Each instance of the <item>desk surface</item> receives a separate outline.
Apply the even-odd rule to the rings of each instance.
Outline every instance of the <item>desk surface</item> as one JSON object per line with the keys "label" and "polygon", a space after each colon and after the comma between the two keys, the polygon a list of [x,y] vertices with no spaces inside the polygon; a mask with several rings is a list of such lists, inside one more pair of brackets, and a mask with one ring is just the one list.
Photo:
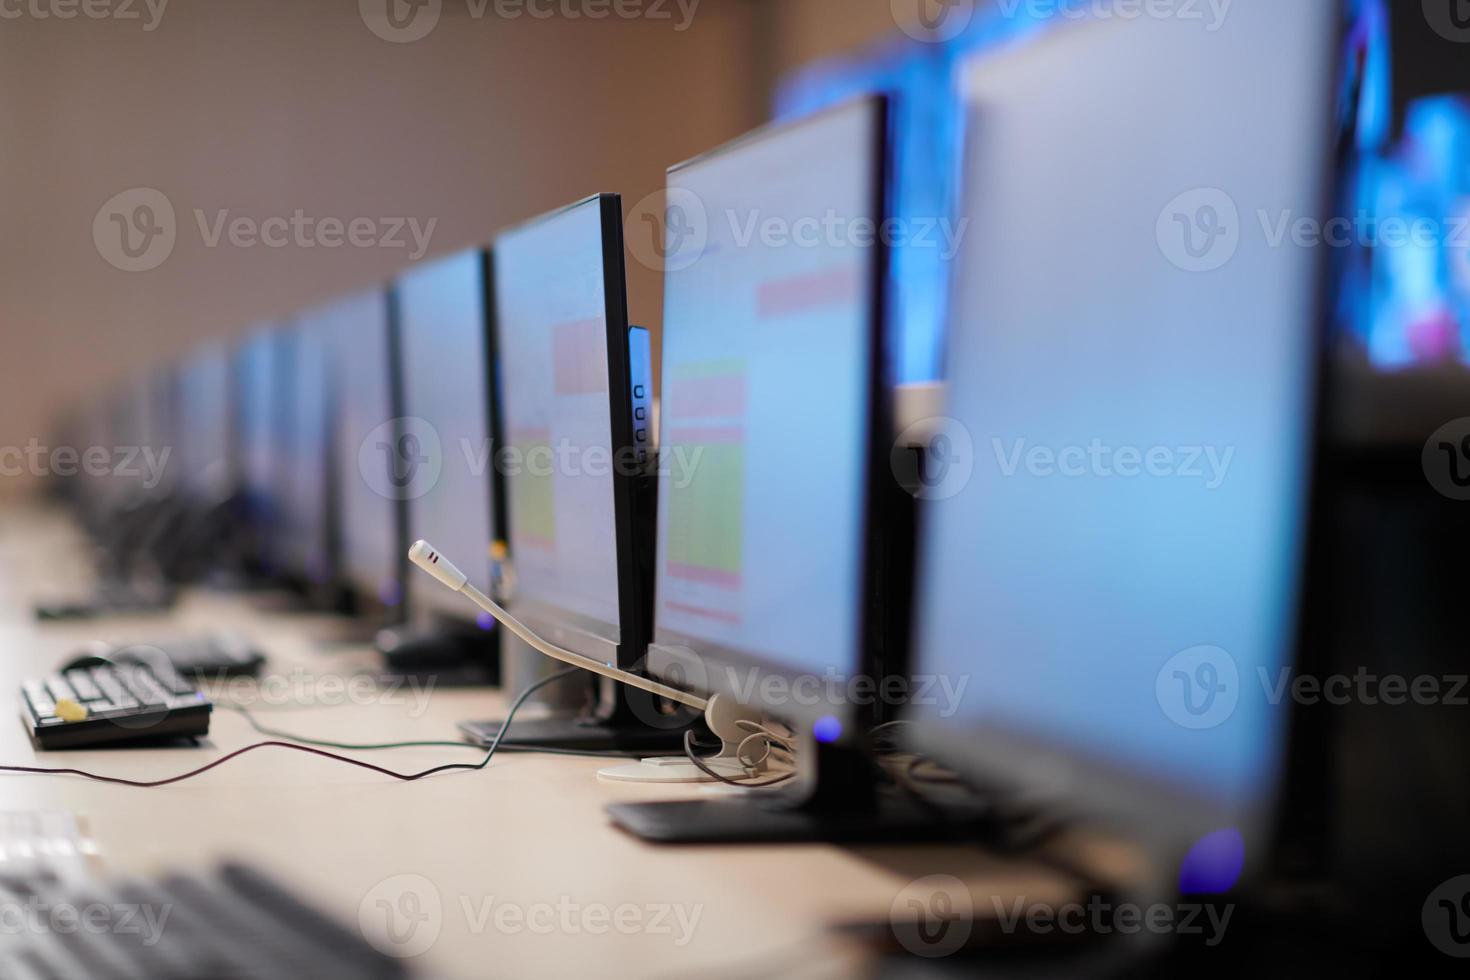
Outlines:
{"label": "desk surface", "polygon": [[[597,759],[518,754],[497,757],[487,769],[402,782],[304,753],[264,748],[190,781],[151,790],[104,784],[75,777],[2,774],[5,810],[67,810],[84,820],[109,871],[151,873],[170,867],[204,867],[229,856],[260,864],[349,925],[382,914],[380,900],[410,914],[429,914],[403,948],[428,947],[414,958],[429,977],[513,976],[852,975],[861,972],[861,950],[828,934],[829,923],[857,916],[885,920],[896,898],[914,879],[937,872],[966,876],[978,890],[1013,889],[1021,871],[973,849],[800,846],[659,848],[631,838],[611,825],[602,807],[612,801],[664,799],[737,790],[619,784],[597,780]],[[47,673],[88,639],[134,641],[211,628],[238,628],[268,653],[273,686],[227,692],[253,702],[263,722],[298,734],[344,741],[455,739],[458,720],[499,716],[506,698],[491,690],[345,692],[344,681],[372,663],[367,648],[329,646],[316,640],[334,625],[329,617],[263,613],[245,597],[193,592],[167,617],[38,625],[29,612],[35,597],[75,594],[90,577],[80,538],[54,510],[12,507],[0,511],[0,693],[18,718],[17,687],[23,678]],[[37,753],[19,721],[0,725],[0,762],[67,766],[136,778],[156,778],[190,769],[260,738],[237,713],[217,710],[205,747]],[[348,753],[404,772],[452,761],[478,761],[473,751],[447,748]]]}

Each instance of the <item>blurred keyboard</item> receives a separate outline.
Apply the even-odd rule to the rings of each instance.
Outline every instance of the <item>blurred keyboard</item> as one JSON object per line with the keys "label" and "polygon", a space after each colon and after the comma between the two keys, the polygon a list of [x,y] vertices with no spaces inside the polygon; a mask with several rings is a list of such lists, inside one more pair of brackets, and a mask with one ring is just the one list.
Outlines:
{"label": "blurred keyboard", "polygon": [[214,680],[238,676],[258,676],[266,657],[242,635],[231,631],[216,631],[208,633],[176,637],[153,644],[132,644],[115,647],[105,654],[107,658],[122,663],[141,663],[149,665],[164,661],[182,674],[204,680]]}
{"label": "blurred keyboard", "polygon": [[15,878],[0,873],[0,906],[17,911],[0,934],[0,977],[15,980],[199,980],[206,977],[239,980],[287,980],[340,977],[392,980],[410,975],[404,965],[372,948],[359,933],[340,925],[255,869],[228,863],[208,877],[174,875],[155,880],[126,879],[104,883],[65,884],[48,877]]}
{"label": "blurred keyboard", "polygon": [[213,705],[193,683],[164,662],[148,664],[105,664],[67,669],[46,678],[26,681],[21,686],[21,712],[36,745],[43,750],[89,747],[207,735]]}

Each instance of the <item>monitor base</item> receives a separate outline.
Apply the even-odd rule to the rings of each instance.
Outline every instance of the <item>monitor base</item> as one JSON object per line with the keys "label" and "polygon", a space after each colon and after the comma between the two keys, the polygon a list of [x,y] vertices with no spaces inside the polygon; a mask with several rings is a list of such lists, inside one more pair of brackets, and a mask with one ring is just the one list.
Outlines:
{"label": "monitor base", "polygon": [[914,843],[983,838],[993,833],[991,813],[977,809],[970,811],[946,810],[941,814],[935,807],[902,797],[880,796],[873,806],[846,810],[812,809],[782,793],[753,790],[739,798],[646,803],[610,804],[606,809],[616,825],[644,841],[665,844],[763,843]]}
{"label": "monitor base", "polygon": [[[541,719],[517,720],[502,745],[512,747],[568,749],[582,751],[624,752],[635,755],[682,749],[684,728],[670,730],[654,728],[635,719],[625,723],[573,717],[554,717]],[[502,726],[501,720],[463,722],[458,727],[473,743],[488,747]]]}
{"label": "monitor base", "polygon": [[384,676],[416,679],[442,687],[497,686],[501,680],[498,652],[491,637],[476,630],[384,628],[378,632],[376,645],[385,662]]}
{"label": "monitor base", "polygon": [[[634,763],[607,767],[598,771],[599,778],[619,782],[669,783],[712,782],[713,778],[689,761],[686,756],[648,757]],[[704,764],[716,772],[731,779],[741,779],[749,776],[746,768],[734,760],[720,759],[710,759]]]}

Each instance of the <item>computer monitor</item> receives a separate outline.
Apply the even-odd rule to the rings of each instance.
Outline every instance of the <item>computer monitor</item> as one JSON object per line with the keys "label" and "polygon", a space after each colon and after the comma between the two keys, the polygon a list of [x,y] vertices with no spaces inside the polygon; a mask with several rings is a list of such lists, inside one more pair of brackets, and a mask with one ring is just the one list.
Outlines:
{"label": "computer monitor", "polygon": [[1068,24],[1034,44],[975,62],[965,77],[969,140],[966,169],[968,234],[957,270],[948,358],[951,469],[923,510],[914,673],[945,681],[962,695],[912,707],[917,748],[985,784],[1058,811],[1098,815],[1173,849],[1215,830],[1239,830],[1252,860],[1261,858],[1254,831],[1270,804],[1279,773],[1289,701],[1268,696],[1293,661],[1304,562],[1322,324],[1325,249],[1273,241],[1268,231],[1281,217],[1321,219],[1332,200],[1332,126],[1339,3],[1242,0],[1213,33],[1186,19],[1149,18]]}
{"label": "computer monitor", "polygon": [[240,478],[247,532],[246,560],[257,574],[271,579],[284,573],[287,563],[285,551],[287,533],[284,524],[284,484],[286,479],[291,359],[285,332],[273,325],[259,327],[241,343],[235,355],[235,370],[239,399],[236,405]]}
{"label": "computer monitor", "polygon": [[[498,236],[494,250],[499,407],[505,438],[501,464],[505,489],[509,547],[515,570],[514,613],[532,628],[558,645],[629,669],[639,665],[647,648],[647,585],[639,580],[637,550],[652,547],[651,527],[636,527],[635,499],[643,469],[634,454],[634,411],[641,411],[646,432],[648,405],[632,408],[620,198],[600,194]],[[637,381],[645,396],[650,378]]]}
{"label": "computer monitor", "polygon": [[171,418],[171,373],[158,369],[126,377],[104,396],[103,415],[105,438],[97,444],[110,450],[103,482],[109,486],[109,493],[119,506],[137,506],[165,493],[167,472],[149,468],[149,461],[156,463],[170,439],[168,428]]}
{"label": "computer monitor", "polygon": [[887,102],[869,98],[761,131],[668,171],[669,203],[685,213],[670,225],[665,283],[655,633],[647,665],[660,678],[738,697],[836,742],[852,735],[863,712],[847,694],[849,683],[871,675],[868,596],[876,574],[867,545],[877,481],[887,473],[890,390],[883,380],[883,288]]}
{"label": "computer monitor", "polygon": [[162,365],[149,370],[138,382],[142,406],[140,438],[137,444],[139,451],[128,471],[147,498],[157,501],[170,497],[178,489],[182,468],[179,456],[179,445],[184,420],[179,411],[180,374],[175,365]]}
{"label": "computer monitor", "polygon": [[284,444],[285,452],[282,490],[283,526],[286,532],[284,551],[287,581],[310,594],[311,599],[331,604],[337,576],[336,550],[338,509],[334,464],[335,384],[332,368],[331,334],[316,316],[300,316],[287,329],[285,340],[291,351]]}
{"label": "computer monitor", "polygon": [[235,464],[232,451],[233,425],[231,414],[233,388],[229,348],[221,343],[211,343],[187,356],[180,369],[179,392],[178,460],[181,491],[194,506],[208,506],[221,500],[234,490]]}
{"label": "computer monitor", "polygon": [[[63,409],[49,426],[51,445],[59,448],[66,447],[79,454],[89,445],[87,429],[87,413],[90,407],[90,402],[80,402]],[[52,472],[47,480],[45,492],[50,496],[72,507],[76,516],[84,520],[87,503],[87,488],[85,482],[79,478],[84,472],[79,465],[75,471]]]}
{"label": "computer monitor", "polygon": [[[83,521],[91,532],[100,532],[117,505],[117,487],[108,470],[92,467],[78,466],[77,495]],[[115,427],[110,396],[98,396],[86,403],[79,416],[74,442],[80,458],[93,446],[111,449],[114,444],[113,435]]]}
{"label": "computer monitor", "polygon": [[105,474],[100,479],[113,506],[135,509],[156,501],[166,494],[171,476],[163,452],[167,446],[173,456],[169,429],[172,419],[172,375],[168,371],[157,369],[128,376],[104,396],[103,419],[105,438],[97,443],[110,451]]}
{"label": "computer monitor", "polygon": [[391,611],[402,608],[407,545],[404,532],[400,494],[394,482],[393,456],[398,453],[399,382],[396,376],[398,368],[387,290],[373,289],[350,295],[320,307],[310,315],[329,342],[337,425],[332,455],[339,512],[339,568],[342,584],[350,591],[356,609],[372,618],[394,619]]}
{"label": "computer monitor", "polygon": [[[404,273],[395,286],[403,370],[403,426],[393,461],[400,491],[406,500],[408,540],[423,539],[466,555],[461,567],[475,586],[490,593],[494,495],[489,393],[490,357],[487,317],[488,254],[480,249],[471,249],[423,263]],[[408,610],[416,626],[465,623],[465,601],[424,574],[407,577]],[[488,632],[494,622],[486,613],[474,621]]]}
{"label": "computer monitor", "polygon": [[161,487],[163,474],[157,467],[164,436],[159,416],[164,406],[164,386],[155,382],[156,375],[135,374],[125,379],[104,396],[95,443],[107,451],[101,465],[88,464],[84,449],[82,467],[91,472],[96,491],[93,529],[98,545],[100,580],[116,583],[139,577],[154,581],[161,571],[155,559],[166,493]]}
{"label": "computer monitor", "polygon": [[892,389],[888,367],[885,276],[892,225],[888,221],[888,100],[874,95],[797,121],[771,126],[669,171],[654,636],[646,662],[649,673],[675,686],[709,693],[715,703],[789,722],[798,736],[797,773],[781,790],[731,799],[613,804],[607,808],[616,823],[645,840],[680,842],[932,839],[931,817],[910,802],[879,793],[880,777],[862,746],[880,708],[874,693],[902,670],[903,651],[880,642],[891,606],[905,603],[907,589],[877,543],[891,537],[889,450],[892,443]]}

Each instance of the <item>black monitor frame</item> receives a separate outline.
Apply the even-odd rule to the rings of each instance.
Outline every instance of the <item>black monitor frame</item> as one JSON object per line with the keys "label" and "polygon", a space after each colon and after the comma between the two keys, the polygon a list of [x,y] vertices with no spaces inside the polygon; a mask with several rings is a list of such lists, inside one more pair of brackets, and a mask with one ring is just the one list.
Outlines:
{"label": "black monitor frame", "polygon": [[[640,670],[645,656],[651,619],[651,586],[641,573],[640,550],[653,546],[652,536],[640,530],[638,497],[646,491],[647,480],[630,464],[635,458],[634,425],[632,415],[633,383],[629,351],[629,328],[621,196],[614,193],[599,193],[544,214],[507,230],[497,237],[496,252],[503,251],[502,239],[508,234],[558,218],[566,213],[595,204],[600,218],[605,327],[611,431],[612,471],[620,641],[615,645],[597,631],[613,627],[542,600],[513,599],[512,608],[534,631],[563,647],[628,670]],[[498,307],[490,308],[498,351],[504,349],[500,333],[504,329]],[[496,417],[504,420],[504,385],[495,385]],[[499,536],[514,545],[506,517]],[[506,493],[499,494],[507,516],[510,508]],[[498,362],[497,378],[505,366]]]}

